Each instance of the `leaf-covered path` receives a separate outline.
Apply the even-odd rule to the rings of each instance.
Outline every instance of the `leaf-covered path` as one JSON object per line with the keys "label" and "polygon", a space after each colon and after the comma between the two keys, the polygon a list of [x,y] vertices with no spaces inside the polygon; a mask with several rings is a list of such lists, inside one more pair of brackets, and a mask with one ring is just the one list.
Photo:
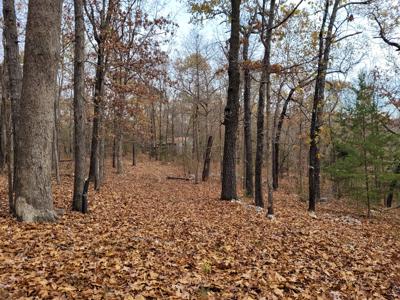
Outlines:
{"label": "leaf-covered path", "polygon": [[[281,192],[276,193],[276,219],[271,221],[253,207],[240,203],[231,203],[218,200],[219,186],[218,182],[196,185],[190,182],[166,180],[167,175],[179,175],[179,168],[147,162],[133,168],[127,166],[125,175],[111,174],[100,193],[89,192],[90,214],[84,216],[68,210],[57,224],[21,224],[7,216],[6,181],[1,178],[0,257],[0,299],[263,299],[316,299],[360,299],[364,298],[393,299],[400,297],[400,225],[394,211],[388,218],[378,217],[371,220],[360,219],[361,223],[351,222],[352,218],[342,217],[330,209],[328,204],[319,209],[318,219],[310,218],[306,212],[306,205],[292,195]],[[72,177],[64,175],[61,187],[54,186],[56,206],[69,208],[72,190]]]}

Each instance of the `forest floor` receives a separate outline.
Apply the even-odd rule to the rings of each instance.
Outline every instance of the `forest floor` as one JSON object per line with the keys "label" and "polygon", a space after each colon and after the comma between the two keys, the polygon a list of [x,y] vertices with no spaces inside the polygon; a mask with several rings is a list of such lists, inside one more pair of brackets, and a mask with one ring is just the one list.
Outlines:
{"label": "forest floor", "polygon": [[110,174],[100,192],[89,194],[89,215],[69,211],[72,189],[72,173],[62,175],[62,184],[54,187],[56,207],[65,207],[66,213],[56,224],[21,224],[8,216],[5,178],[1,178],[0,247],[0,299],[366,299],[400,299],[400,212],[395,210],[377,215],[370,219],[362,218],[340,203],[330,202],[318,205],[317,219],[307,215],[306,206],[296,195],[279,191],[275,193],[276,220],[267,219],[264,212],[244,203],[219,201],[220,186],[217,181],[196,185],[191,182],[167,180],[166,175],[181,175],[179,167],[153,162],[145,162],[135,167],[127,166],[124,175]]}

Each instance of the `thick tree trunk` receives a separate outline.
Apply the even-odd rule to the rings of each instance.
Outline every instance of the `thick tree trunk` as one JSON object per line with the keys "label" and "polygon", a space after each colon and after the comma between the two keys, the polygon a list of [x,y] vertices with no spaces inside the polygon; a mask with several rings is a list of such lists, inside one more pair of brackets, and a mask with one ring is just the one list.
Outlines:
{"label": "thick tree trunk", "polygon": [[239,93],[240,79],[239,64],[240,32],[240,0],[231,0],[231,34],[229,42],[229,62],[228,73],[229,77],[227,102],[224,113],[225,136],[224,141],[224,149],[222,169],[222,183],[221,200],[231,200],[237,198],[236,183],[236,144],[238,123],[239,103]]}
{"label": "thick tree trunk", "polygon": [[85,98],[84,100],[85,90],[84,80],[85,75],[84,71],[85,53],[85,28],[83,10],[83,0],[74,0],[75,18],[75,25],[74,76],[74,187],[72,208],[73,210],[82,212],[82,196],[85,180],[85,163],[86,153],[85,148],[86,144],[85,135]]}
{"label": "thick tree trunk", "polygon": [[15,208],[17,217],[23,221],[39,222],[46,221],[54,221],[57,216],[54,211],[51,184],[51,162],[54,121],[53,111],[54,107],[54,93],[56,86],[56,75],[60,40],[62,1],[58,0],[29,1],[26,35],[23,80],[20,107],[20,118],[24,121],[19,123],[17,161],[16,175],[17,181],[15,192],[16,196]]}
{"label": "thick tree trunk", "polygon": [[[251,109],[251,76],[249,68],[245,67],[244,70],[244,92],[243,96],[244,114],[244,135],[245,173],[245,191],[247,196],[252,197],[254,193],[253,174],[253,160],[252,137],[252,131],[251,120],[252,116]],[[244,41],[243,48],[243,61],[245,62],[249,59],[248,55],[249,45],[249,34],[247,34]]]}
{"label": "thick tree trunk", "polygon": [[207,147],[206,147],[204,163],[202,175],[202,180],[203,182],[208,180],[210,172],[211,154],[212,147],[213,141],[213,136],[209,136],[208,138]]}

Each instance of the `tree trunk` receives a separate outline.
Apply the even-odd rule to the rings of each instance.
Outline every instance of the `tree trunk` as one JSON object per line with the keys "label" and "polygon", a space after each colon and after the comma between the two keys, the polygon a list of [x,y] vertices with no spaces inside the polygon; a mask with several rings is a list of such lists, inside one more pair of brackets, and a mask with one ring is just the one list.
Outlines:
{"label": "tree trunk", "polygon": [[319,148],[318,141],[322,119],[323,106],[325,89],[326,73],[328,65],[331,46],[333,38],[333,29],[340,1],[341,0],[335,0],[330,17],[327,31],[325,28],[329,13],[330,1],[326,0],[324,14],[319,36],[319,43],[318,64],[317,77],[315,87],[310,128],[310,140],[309,163],[309,212],[315,212],[316,203],[319,199],[320,195],[320,167]]}
{"label": "tree trunk", "polygon": [[[244,70],[244,92],[243,96],[244,114],[244,134],[245,172],[245,192],[248,197],[252,197],[254,193],[253,176],[253,160],[252,137],[251,114],[251,76],[249,68],[245,67]],[[245,37],[243,45],[243,60],[245,63],[248,59],[249,41],[249,33]]]}
{"label": "tree trunk", "polygon": [[[12,180],[11,193],[12,195],[17,181],[15,169],[16,169],[18,162],[15,160],[19,157],[18,152],[19,141],[18,134],[19,126],[18,122],[20,117],[20,105],[22,78],[22,71],[19,57],[18,32],[17,26],[14,0],[3,0],[3,13],[4,25],[3,29],[4,43],[4,60],[8,78],[7,82],[7,86],[11,103],[11,129],[9,137],[13,139],[10,143],[13,154],[8,156],[12,167],[11,172]],[[12,211],[13,215],[16,211]]]}
{"label": "tree trunk", "polygon": [[236,145],[238,122],[240,74],[239,69],[240,28],[240,0],[231,0],[231,34],[229,42],[229,61],[228,74],[229,78],[228,87],[228,93],[227,102],[224,113],[224,122],[225,128],[224,149],[222,171],[222,183],[221,200],[231,200],[237,198],[236,183]]}
{"label": "tree trunk", "polygon": [[[267,101],[267,112],[269,112],[270,100],[270,88],[271,84],[270,77],[270,61],[273,26],[275,11],[275,0],[271,0],[270,5],[270,11],[267,24],[265,24],[265,17],[263,17],[263,32],[266,30],[265,40],[263,40],[264,47],[263,70],[261,76],[259,91],[259,98],[257,120],[257,143],[256,154],[255,177],[255,204],[260,207],[264,207],[262,183],[263,152],[264,150],[264,140],[265,96]],[[271,173],[268,169],[267,176],[268,199],[269,201],[268,209],[272,208],[272,191],[269,190],[271,185],[272,189],[272,182],[270,182],[270,177]],[[271,168],[270,155],[269,147],[270,143],[268,141],[267,150],[268,167]],[[265,0],[263,3],[263,13],[265,13]],[[268,130],[266,135],[268,140]],[[269,129],[270,125],[266,127]]]}
{"label": "tree trunk", "polygon": [[[390,184],[389,188],[389,192],[386,198],[385,204],[387,208],[388,208],[392,207],[393,201],[393,196],[394,190],[397,184],[397,180],[393,180]],[[400,174],[400,163],[398,163],[394,171],[394,174]]]}
{"label": "tree trunk", "polygon": [[59,164],[58,137],[57,120],[58,120],[56,103],[54,106],[54,119],[55,119],[53,131],[53,143],[52,147],[53,153],[53,165],[55,172],[57,184],[61,184],[61,181],[59,168]]}
{"label": "tree trunk", "polygon": [[6,158],[7,168],[8,190],[8,194],[9,210],[10,214],[15,215],[14,189],[14,166],[13,164],[14,160],[13,158],[14,154],[13,143],[12,122],[11,118],[12,114],[11,104],[11,100],[9,96],[9,92],[8,85],[9,87],[8,78],[8,73],[7,68],[3,68],[2,71],[2,108],[3,106],[2,112],[4,115],[4,120],[2,120],[2,124],[4,121],[6,133]]}
{"label": "tree trunk", "polygon": [[89,176],[90,180],[95,182],[95,189],[97,190],[100,180],[99,175],[100,177],[100,149],[101,137],[100,133],[101,129],[102,109],[103,88],[105,71],[105,58],[103,46],[102,41],[98,46],[97,63],[96,67],[95,90],[93,102],[94,104],[94,111],[92,133],[90,163]]}
{"label": "tree trunk", "polygon": [[[259,89],[258,109],[257,116],[257,128],[256,147],[255,170],[255,205],[259,207],[264,207],[263,195],[262,180],[263,157],[264,147],[264,123],[265,117],[264,113],[265,107],[265,81],[266,73],[265,68],[263,68]],[[266,55],[264,52],[264,62],[265,64]]]}
{"label": "tree trunk", "polygon": [[6,95],[7,91],[6,84],[4,76],[5,75],[4,70],[4,68],[1,68],[1,85],[2,89],[1,108],[0,132],[0,167],[3,172],[6,166],[7,156],[7,116],[6,103],[7,99]]}
{"label": "tree trunk", "polygon": [[83,10],[83,0],[74,0],[75,18],[75,24],[74,75],[74,187],[72,208],[73,210],[82,212],[82,196],[85,180],[85,161],[86,153],[85,148],[86,144],[85,139],[85,87],[84,80],[85,74],[84,70],[85,54],[85,28]]}
{"label": "tree trunk", "polygon": [[279,186],[279,175],[280,165],[279,167],[280,161],[279,155],[280,153],[280,141],[281,135],[284,119],[285,119],[288,106],[295,91],[295,89],[291,89],[286,99],[285,100],[279,119],[276,130],[275,138],[274,139],[273,160],[273,190],[277,190]]}
{"label": "tree trunk", "polygon": [[212,146],[213,142],[213,136],[209,136],[208,139],[205,155],[205,157],[202,175],[202,180],[203,182],[208,180],[210,171],[211,155]]}
{"label": "tree trunk", "polygon": [[20,110],[20,118],[24,121],[19,123],[18,143],[16,176],[17,180],[15,208],[17,217],[21,220],[34,222],[53,221],[58,217],[54,211],[51,184],[51,165],[52,143],[54,123],[54,93],[56,86],[56,77],[61,28],[61,21],[62,1],[58,0],[29,1],[26,35],[23,79]]}
{"label": "tree trunk", "polygon": [[116,168],[116,139],[114,136],[113,140],[112,155],[112,167],[115,168]]}
{"label": "tree trunk", "polygon": [[132,144],[132,166],[136,166],[136,150],[135,141],[133,141]]}
{"label": "tree trunk", "polygon": [[121,130],[119,126],[118,127],[116,135],[116,162],[117,162],[116,166],[117,174],[122,174],[123,170],[123,139]]}

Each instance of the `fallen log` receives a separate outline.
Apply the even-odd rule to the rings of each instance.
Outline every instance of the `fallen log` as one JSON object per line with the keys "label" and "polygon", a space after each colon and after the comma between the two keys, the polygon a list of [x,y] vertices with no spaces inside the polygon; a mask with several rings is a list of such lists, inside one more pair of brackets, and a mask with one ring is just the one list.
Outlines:
{"label": "fallen log", "polygon": [[179,180],[190,181],[191,179],[192,178],[184,177],[179,177],[171,176],[167,176],[167,180]]}

